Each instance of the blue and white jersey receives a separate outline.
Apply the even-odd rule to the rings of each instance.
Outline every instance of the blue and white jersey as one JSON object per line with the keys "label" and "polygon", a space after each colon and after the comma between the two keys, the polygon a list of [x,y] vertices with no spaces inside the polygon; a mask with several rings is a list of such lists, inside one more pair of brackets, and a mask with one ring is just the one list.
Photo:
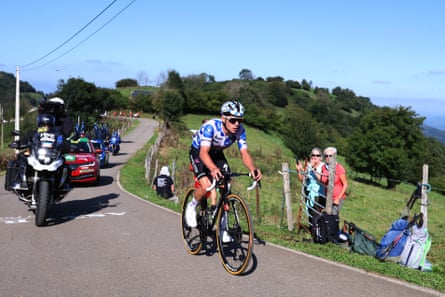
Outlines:
{"label": "blue and white jersey", "polygon": [[210,147],[217,150],[222,150],[230,146],[237,141],[239,150],[247,148],[246,135],[245,130],[242,124],[240,125],[238,130],[236,134],[231,135],[227,135],[224,133],[222,119],[213,119],[209,120],[202,125],[199,131],[197,131],[193,137],[192,147],[198,150],[200,149],[200,146],[205,146]]}

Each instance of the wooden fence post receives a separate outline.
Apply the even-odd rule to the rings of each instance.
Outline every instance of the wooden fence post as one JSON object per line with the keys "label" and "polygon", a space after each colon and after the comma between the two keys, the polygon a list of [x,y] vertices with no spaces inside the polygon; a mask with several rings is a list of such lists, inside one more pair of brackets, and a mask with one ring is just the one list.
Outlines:
{"label": "wooden fence post", "polygon": [[282,163],[282,172],[284,184],[284,192],[286,205],[287,215],[288,230],[291,231],[294,229],[291,202],[290,186],[289,175],[289,170],[288,163]]}
{"label": "wooden fence post", "polygon": [[[159,160],[157,159],[156,158],[154,171],[153,176],[153,180],[158,174],[158,164]],[[153,182],[152,180],[151,184]]]}
{"label": "wooden fence post", "polygon": [[422,181],[421,196],[421,213],[423,213],[423,218],[424,220],[423,225],[426,229],[427,227],[427,221],[428,213],[427,215],[428,197],[427,191],[428,177],[428,165],[424,164],[423,167]]}
{"label": "wooden fence post", "polygon": [[329,178],[327,188],[326,201],[326,205],[325,209],[327,214],[332,214],[333,194],[334,185],[335,179],[336,159],[336,158],[335,154],[333,154],[329,161],[328,167],[329,171]]}
{"label": "wooden fence post", "polygon": [[259,186],[257,185],[255,189],[256,195],[256,216],[257,220],[258,220],[262,219],[260,217],[260,199],[259,190]]}
{"label": "wooden fence post", "polygon": [[171,172],[172,170],[171,176],[173,181],[176,182],[175,176],[176,174],[176,159],[173,159],[172,164],[172,168]]}
{"label": "wooden fence post", "polygon": [[151,154],[153,147],[150,147],[146,155],[145,162],[145,178],[148,183],[150,179],[151,161]]}

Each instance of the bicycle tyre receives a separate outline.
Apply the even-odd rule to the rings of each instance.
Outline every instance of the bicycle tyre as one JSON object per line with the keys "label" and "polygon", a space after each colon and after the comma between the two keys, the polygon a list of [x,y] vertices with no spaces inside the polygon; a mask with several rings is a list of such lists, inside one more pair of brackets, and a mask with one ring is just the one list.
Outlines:
{"label": "bicycle tyre", "polygon": [[[252,220],[248,206],[244,200],[237,194],[229,194],[227,198],[229,207],[228,211],[224,211],[224,206],[220,208],[217,219],[216,234],[216,239],[219,257],[224,268],[227,272],[233,275],[238,275],[244,272],[250,263],[253,251],[253,236],[254,234]],[[232,242],[224,243],[222,240],[222,232],[224,228],[228,228],[226,230],[232,238]],[[225,221],[225,214],[227,214],[227,224],[223,223],[223,218]]]}
{"label": "bicycle tyre", "polygon": [[[186,250],[189,254],[194,255],[198,254],[201,250],[203,246],[203,243],[200,238],[200,233],[199,228],[193,228],[188,226],[186,222],[185,215],[186,208],[188,204],[193,198],[194,188],[189,188],[186,192],[182,205],[181,220],[182,234],[184,245]],[[200,205],[197,206],[197,211],[199,211]]]}

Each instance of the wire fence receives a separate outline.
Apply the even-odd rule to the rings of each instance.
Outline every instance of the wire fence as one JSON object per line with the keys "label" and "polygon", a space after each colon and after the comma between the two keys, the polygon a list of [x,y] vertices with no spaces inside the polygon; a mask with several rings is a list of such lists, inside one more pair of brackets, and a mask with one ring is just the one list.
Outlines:
{"label": "wire fence", "polygon": [[[308,164],[304,171],[299,172],[294,170],[290,170],[288,163],[282,163],[282,170],[278,172],[283,176],[283,194],[284,198],[283,206],[286,210],[287,224],[288,231],[293,231],[295,225],[293,216],[291,200],[290,173],[298,173],[302,178],[301,192],[296,194],[299,198],[299,205],[296,223],[297,231],[304,230],[310,233],[314,218],[324,212],[331,214],[333,213],[333,191],[335,175],[336,161],[334,157],[328,165],[329,173],[318,173],[319,177],[324,175],[328,180],[327,184],[323,183],[316,177],[315,173],[316,169],[313,168]],[[427,220],[428,192],[432,189],[428,182],[428,165],[424,165],[422,169],[422,181],[418,186],[421,199],[421,211],[424,216],[426,225]],[[404,210],[409,212],[409,208]]]}

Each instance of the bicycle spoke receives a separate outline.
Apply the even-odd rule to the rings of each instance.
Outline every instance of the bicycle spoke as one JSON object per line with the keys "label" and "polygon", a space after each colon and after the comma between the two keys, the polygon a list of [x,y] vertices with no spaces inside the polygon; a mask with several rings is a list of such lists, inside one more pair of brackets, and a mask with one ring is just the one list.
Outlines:
{"label": "bicycle spoke", "polygon": [[194,189],[189,189],[186,193],[185,198],[182,205],[181,221],[182,229],[182,233],[184,245],[188,253],[195,255],[201,251],[203,245],[200,236],[200,232],[198,228],[193,228],[188,226],[185,219],[185,212],[188,202],[190,202],[193,196]]}
{"label": "bicycle spoke", "polygon": [[[218,224],[217,241],[220,258],[225,269],[230,273],[236,275],[242,273],[247,268],[252,254],[253,246],[253,229],[250,214],[247,205],[242,198],[234,194],[230,194],[228,197],[228,202],[230,207],[227,212],[221,211],[218,218]],[[223,231],[226,231],[230,237],[231,241],[229,242],[223,242]]]}

